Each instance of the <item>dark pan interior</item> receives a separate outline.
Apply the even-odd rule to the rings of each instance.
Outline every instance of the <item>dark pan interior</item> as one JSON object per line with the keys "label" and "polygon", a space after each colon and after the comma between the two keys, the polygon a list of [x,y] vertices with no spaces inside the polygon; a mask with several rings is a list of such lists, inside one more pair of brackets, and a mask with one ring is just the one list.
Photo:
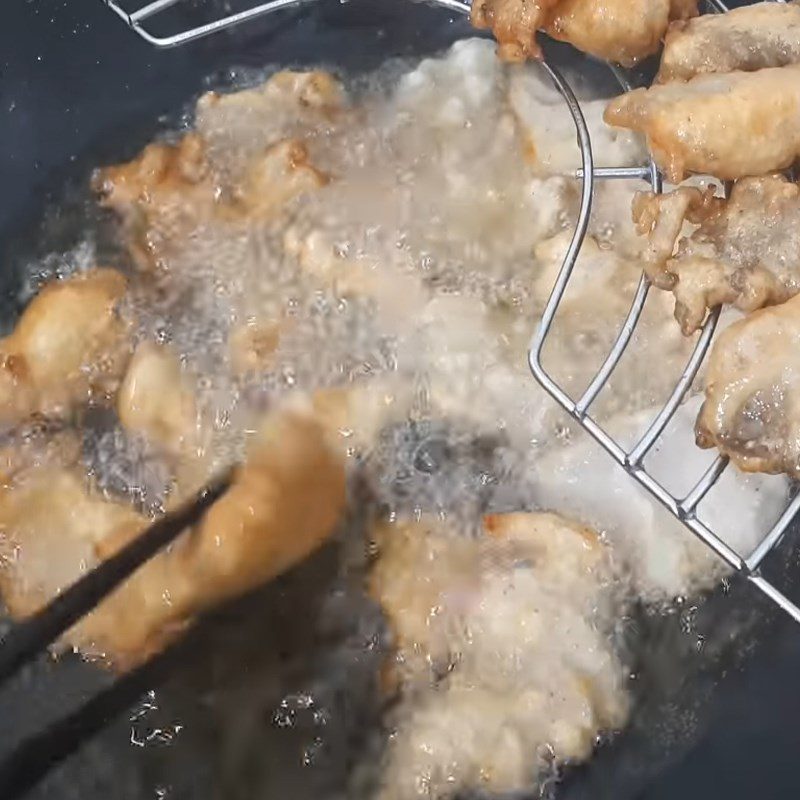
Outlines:
{"label": "dark pan interior", "polygon": [[[354,764],[375,762],[380,752],[379,706],[374,674],[383,649],[381,618],[362,598],[357,577],[358,547],[348,542],[330,547],[281,580],[215,613],[144,675],[131,708],[126,696],[111,697],[92,717],[61,732],[61,742],[74,743],[93,726],[103,729],[29,794],[31,798],[245,800],[355,797],[369,792],[371,776],[354,779]],[[69,4],[56,0],[13,3],[0,27],[0,311],[5,328],[17,312],[24,266],[50,252],[68,250],[86,223],[103,230],[105,222],[87,206],[87,177],[92,166],[133,156],[157,131],[177,124],[180,109],[207,85],[235,79],[234,67],[323,64],[356,74],[377,66],[388,57],[433,54],[469,31],[465,23],[439,10],[401,0],[322,0],[243,29],[170,51],[156,51],[133,35],[97,0]],[[746,585],[719,590],[697,607],[685,603],[664,614],[638,612],[627,624],[639,655],[631,688],[640,699],[629,729],[603,746],[591,763],[568,771],[556,797],[625,799],[791,797],[800,792],[800,771],[794,766],[800,745],[800,631]],[[0,693],[0,753],[110,684],[110,677],[72,657],[36,664]],[[800,575],[791,534],[769,566],[791,587]],[[28,753],[34,772],[57,749],[55,737]]]}

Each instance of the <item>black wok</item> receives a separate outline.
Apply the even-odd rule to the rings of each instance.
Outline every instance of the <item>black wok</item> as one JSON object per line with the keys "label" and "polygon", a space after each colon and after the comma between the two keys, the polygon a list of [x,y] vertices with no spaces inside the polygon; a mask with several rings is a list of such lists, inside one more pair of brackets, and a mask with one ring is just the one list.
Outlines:
{"label": "black wok", "polygon": [[[341,561],[352,554],[346,546],[332,546],[280,581],[217,612],[142,679],[153,695],[115,698],[97,709],[91,725],[76,723],[56,749],[48,739],[30,767],[37,772],[52,752],[77,749],[28,794],[32,798],[142,800],[149,798],[250,800],[254,798],[340,798],[368,790],[353,778],[357,765],[380,757],[380,714],[374,672],[381,656],[381,619],[365,602]],[[462,20],[449,21],[445,12],[396,0],[323,1],[177,50],[157,51],[136,37],[97,0],[7,0],[0,19],[0,314],[7,329],[17,309],[24,266],[45,254],[65,250],[75,242],[85,221],[101,225],[85,208],[87,177],[92,166],[133,156],[157,131],[175,124],[181,108],[210,82],[228,83],[231,67],[323,63],[356,73],[376,66],[387,57],[432,54],[469,31]],[[630,728],[602,747],[590,764],[568,770],[556,797],[626,799],[792,797],[800,794],[800,680],[800,630],[744,585],[713,594],[696,609],[685,604],[661,614],[638,614],[627,626],[641,644],[632,687],[639,699]],[[72,657],[57,663],[41,661],[0,692],[0,753],[110,684],[112,677]],[[773,566],[791,586],[800,574],[789,535]],[[95,726],[102,729],[78,748],[79,740]]]}

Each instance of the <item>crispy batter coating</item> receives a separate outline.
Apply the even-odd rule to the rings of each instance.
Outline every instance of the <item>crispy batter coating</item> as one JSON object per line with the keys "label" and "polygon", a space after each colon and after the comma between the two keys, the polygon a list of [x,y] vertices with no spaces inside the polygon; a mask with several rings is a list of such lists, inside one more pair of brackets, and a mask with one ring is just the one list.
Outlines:
{"label": "crispy batter coating", "polygon": [[377,524],[371,534],[380,555],[369,576],[369,593],[379,601],[391,624],[399,666],[404,681],[427,680],[448,670],[455,654],[451,652],[452,639],[447,627],[452,621],[448,614],[468,614],[472,601],[479,596],[483,570],[508,566],[521,557],[532,559],[543,582],[573,580],[579,576],[590,577],[607,569],[604,552],[595,531],[554,514],[521,512],[487,515],[483,521],[483,536],[477,539],[457,533],[447,523],[428,517],[419,520]]}
{"label": "crispy batter coating", "polygon": [[[458,533],[449,522],[427,518],[378,525],[374,532],[379,555],[371,575],[370,589],[389,619],[397,655],[389,685],[400,687],[401,699],[395,707],[395,731],[390,742],[380,797],[384,800],[424,796],[447,797],[477,786],[488,793],[529,791],[545,764],[530,759],[545,742],[556,760],[588,757],[599,730],[621,724],[628,708],[620,688],[620,666],[610,651],[602,621],[611,569],[606,550],[593,531],[553,514],[525,512],[487,516],[477,537]],[[555,640],[547,634],[554,629],[560,631]]]}
{"label": "crispy batter coating", "polygon": [[230,209],[226,209],[227,215],[240,216],[249,221],[264,221],[274,216],[295,197],[322,187],[328,182],[328,177],[310,163],[306,146],[297,140],[284,140],[269,147],[262,156],[253,160],[244,181],[234,191],[234,201]]}
{"label": "crispy batter coating", "polygon": [[328,178],[310,163],[305,145],[300,141],[289,139],[276,142],[251,159],[242,182],[228,187],[214,171],[207,157],[205,143],[197,133],[188,133],[175,144],[149,144],[138,157],[129,163],[105,168],[94,174],[94,185],[104,205],[117,213],[123,222],[127,247],[137,265],[146,270],[165,265],[171,256],[182,247],[193,233],[207,226],[257,223],[269,220],[296,196],[325,185]]}
{"label": "crispy batter coating", "polygon": [[167,347],[145,342],[137,346],[117,395],[117,414],[125,430],[141,435],[167,452],[174,455],[196,455],[195,451],[199,443],[199,429],[198,414],[192,389],[182,371],[179,360]]}
{"label": "crispy batter coating", "polygon": [[156,142],[146,146],[140,155],[130,162],[98,169],[93,176],[93,187],[100,197],[102,205],[114,211],[121,218],[126,246],[139,269],[151,269],[170,254],[170,247],[198,226],[207,223],[215,216],[219,193],[206,157],[204,140],[195,133],[188,133],[174,144]]}
{"label": "crispy batter coating", "polygon": [[229,93],[207,92],[198,100],[197,113],[199,117],[225,112],[251,114],[262,110],[273,116],[283,108],[293,115],[300,113],[332,115],[341,110],[345,102],[345,95],[341,84],[329,73],[321,70],[301,71],[278,71],[262,84],[253,88]]}
{"label": "crispy batter coating", "polygon": [[[800,291],[800,187],[781,176],[742,179],[736,183],[727,202],[686,186],[663,196],[641,194],[634,199],[634,217],[641,232],[650,235],[644,267],[657,286],[673,291],[676,300],[675,315],[684,333],[690,334],[701,326],[709,309],[721,304],[731,304],[746,312],[784,301]],[[700,226],[690,235],[680,240],[673,256],[673,249],[684,218]]]}
{"label": "crispy batter coating", "polygon": [[707,14],[690,20],[672,23],[667,33],[659,71],[655,82],[686,81],[698,74],[756,70],[793,64],[800,62],[800,5],[792,3],[760,2],[733,9],[723,14]]}
{"label": "crispy batter coating", "polygon": [[628,66],[632,65],[657,51],[670,21],[686,19],[697,14],[697,0],[475,0],[472,6],[471,21],[476,28],[491,29],[500,46],[499,53],[504,60],[515,61],[542,57],[536,38],[536,31],[543,30],[556,39],[570,43],[583,52]]}
{"label": "crispy batter coating", "polygon": [[475,0],[471,8],[471,21],[473,26],[479,29],[491,29],[498,43],[500,57],[507,61],[518,62],[531,58],[541,58],[541,51],[536,40],[536,33],[546,22],[551,11],[556,8],[561,0]]}
{"label": "crispy batter coating", "polygon": [[689,173],[708,174],[723,180],[731,180],[778,171],[789,167],[800,154],[800,64],[777,68],[724,74],[700,75],[685,83],[671,83],[633,90],[611,101],[603,116],[608,124],[644,133],[654,158],[672,183],[678,183]]}
{"label": "crispy batter coating", "polygon": [[[292,567],[330,537],[345,505],[345,476],[342,461],[328,446],[324,428],[306,411],[292,410],[269,414],[245,464],[238,470],[231,489],[214,504],[200,523],[168,549],[147,562],[130,579],[68,633],[65,641],[89,656],[103,658],[121,670],[141,662],[176,638],[205,609],[257,586]],[[15,617],[29,615],[87,569],[103,560],[141,531],[148,521],[137,513],[92,491],[76,466],[41,460],[34,467],[16,473],[0,494],[0,592]]]}
{"label": "crispy batter coating", "polygon": [[66,416],[78,405],[107,394],[114,389],[129,356],[127,326],[117,312],[126,289],[126,281],[120,273],[107,269],[95,269],[47,284],[29,304],[11,334],[0,341],[0,425],[14,425],[35,414],[47,416]]}
{"label": "crispy batter coating", "polygon": [[286,319],[279,321],[249,321],[234,328],[229,335],[229,348],[232,371],[239,376],[243,376],[265,372],[273,365],[274,355],[280,343],[281,336],[286,328],[290,326],[290,320]]}
{"label": "crispy batter coating", "polygon": [[682,20],[697,14],[697,1],[693,0],[678,3],[667,0],[561,0],[544,29],[550,35],[557,39],[569,42],[578,49],[594,56],[630,67],[644,58],[657,52],[670,20]]}
{"label": "crispy batter coating", "polygon": [[27,617],[69,585],[89,566],[97,563],[100,543],[108,536],[128,536],[140,531],[147,521],[125,504],[109,501],[90,489],[88,480],[79,467],[80,442],[73,434],[64,432],[52,438],[44,432],[29,438],[25,436],[4,450],[2,460],[6,468],[0,490],[0,595],[14,617]]}
{"label": "crispy batter coating", "polygon": [[644,270],[654,285],[663,289],[670,290],[675,286],[676,276],[667,269],[667,263],[671,258],[685,222],[698,224],[710,214],[723,201],[715,196],[714,186],[709,186],[704,190],[694,187],[680,187],[668,193],[636,192],[632,205],[632,216],[638,235],[647,236],[647,245],[643,253]]}
{"label": "crispy batter coating", "polygon": [[698,416],[696,431],[698,445],[705,448],[716,447],[741,469],[748,472],[785,473],[795,478],[800,476],[800,295],[782,304],[757,311],[725,329],[714,344],[709,358],[705,401]]}
{"label": "crispy batter coating", "polygon": [[117,213],[122,221],[125,243],[136,264],[144,270],[165,266],[193,235],[209,226],[263,223],[269,221],[295,197],[325,185],[328,177],[312,165],[305,142],[299,139],[298,123],[328,117],[343,107],[344,93],[340,84],[328,72],[279,72],[257,88],[227,94],[207,93],[197,102],[196,129],[173,143],[159,142],[148,145],[133,161],[100,169],[95,174],[92,182],[104,205]]}

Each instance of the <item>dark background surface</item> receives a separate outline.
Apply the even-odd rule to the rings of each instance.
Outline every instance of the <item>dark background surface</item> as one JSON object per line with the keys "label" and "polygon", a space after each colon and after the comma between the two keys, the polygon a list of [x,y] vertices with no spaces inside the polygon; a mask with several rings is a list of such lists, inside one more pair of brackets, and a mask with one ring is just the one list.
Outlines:
{"label": "dark background surface", "polygon": [[[339,9],[318,12],[311,21],[289,14],[260,27],[245,50],[238,38],[225,35],[174,50],[157,51],[133,34],[97,0],[4,0],[0,25],[0,254],[7,265],[20,247],[28,247],[48,200],[65,182],[84,179],[89,165],[134,153],[159,126],[159,115],[173,112],[201,89],[205,78],[237,64],[312,62],[318,59],[303,42],[326,43],[356,69],[379,61],[382,56],[380,24],[365,26],[371,41],[365,42],[356,8],[350,16]],[[687,752],[673,756],[655,779],[623,796],[648,800],[725,798],[729,800],[800,797],[800,628],[779,617],[765,642],[743,668],[721,678],[723,690],[715,693],[695,743]],[[392,31],[391,42],[399,41],[398,52],[435,49],[452,36],[452,29],[442,34],[422,25],[415,13],[402,36]],[[55,681],[42,698],[25,699],[26,686],[6,710],[15,709],[16,721],[6,712],[0,735],[36,716],[38,706],[55,701],[60,689]],[[151,784],[140,790],[104,796],[156,798]],[[114,776],[97,761],[97,770],[107,772],[97,785],[113,786]],[[93,682],[79,679],[69,691],[80,694]],[[66,798],[61,789],[52,788],[36,796]],[[746,586],[736,589],[752,599]],[[396,16],[389,16],[386,23],[396,25]]]}

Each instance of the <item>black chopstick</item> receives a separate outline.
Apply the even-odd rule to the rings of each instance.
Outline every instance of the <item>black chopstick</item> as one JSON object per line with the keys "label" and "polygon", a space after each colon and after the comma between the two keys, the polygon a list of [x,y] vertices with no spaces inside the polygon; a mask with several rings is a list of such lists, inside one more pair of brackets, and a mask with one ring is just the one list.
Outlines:
{"label": "black chopstick", "polygon": [[171,648],[120,678],[76,709],[52,723],[43,731],[23,740],[0,762],[0,797],[4,800],[13,800],[26,794],[41,781],[48,772],[74,753],[81,749],[85,743],[132,705],[146,692],[163,679],[185,647],[178,649]]}
{"label": "black chopstick", "polygon": [[13,627],[0,643],[0,684],[8,680],[25,664],[44,650],[91,610],[106,596],[129,577],[135,570],[178,536],[184,529],[198,521],[209,507],[229,488],[232,476],[232,468],[211,482],[194,497],[175,510],[155,521],[146,531],[62,592],[43,608],[22,622]]}

